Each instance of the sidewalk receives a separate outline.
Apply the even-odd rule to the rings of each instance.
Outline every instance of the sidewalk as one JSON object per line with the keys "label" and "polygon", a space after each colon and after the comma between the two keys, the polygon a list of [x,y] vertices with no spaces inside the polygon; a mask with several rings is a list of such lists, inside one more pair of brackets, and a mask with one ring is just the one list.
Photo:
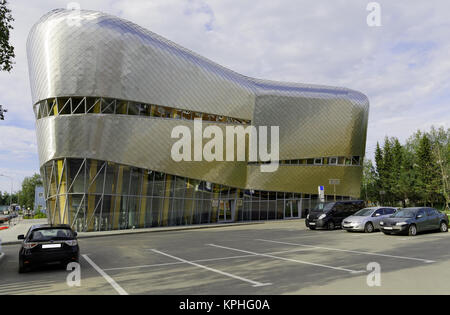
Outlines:
{"label": "sidewalk", "polygon": [[12,242],[21,243],[17,240],[17,236],[21,234],[26,234],[28,230],[32,225],[39,224],[46,224],[48,219],[21,219],[17,220],[15,218],[13,223],[17,223],[13,226],[8,227],[10,228],[4,230],[0,230],[0,244],[6,245]]}
{"label": "sidewalk", "polygon": [[[144,233],[163,232],[189,230],[215,228],[223,228],[242,225],[264,224],[264,221],[254,221],[252,222],[224,223],[181,226],[161,227],[131,229],[117,230],[93,232],[78,232],[78,238],[86,238],[133,234]],[[21,223],[12,228],[5,230],[0,230],[0,239],[2,239],[2,245],[8,245],[19,244],[22,242],[17,239],[17,235],[26,234],[26,233],[31,225],[47,223],[47,219],[37,219],[35,220],[22,220]],[[32,222],[26,222],[28,221],[34,221]]]}

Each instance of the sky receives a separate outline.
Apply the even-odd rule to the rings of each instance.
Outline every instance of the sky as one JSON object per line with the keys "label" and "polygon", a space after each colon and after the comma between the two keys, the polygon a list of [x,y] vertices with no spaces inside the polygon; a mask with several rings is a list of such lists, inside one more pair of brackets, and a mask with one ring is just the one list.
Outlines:
{"label": "sky", "polygon": [[[432,125],[450,128],[450,0],[413,1],[409,0],[379,0],[381,26],[372,27],[367,24],[367,5],[372,1],[362,0],[124,0],[79,0],[78,5],[83,9],[102,11],[131,21],[241,74],[257,78],[348,87],[362,92],[369,97],[370,107],[366,157],[372,158],[377,141],[382,142],[385,136],[396,137],[403,143],[417,129],[428,130]],[[39,172],[35,123],[32,107],[26,53],[26,39],[31,27],[43,15],[54,8],[66,8],[72,2],[59,0],[8,0],[14,19],[11,38],[16,54],[14,69],[10,72],[0,72],[0,103],[7,109],[6,120],[0,122],[0,173],[13,178],[13,191],[18,190],[24,177]],[[11,179],[0,176],[0,191],[11,191]]]}

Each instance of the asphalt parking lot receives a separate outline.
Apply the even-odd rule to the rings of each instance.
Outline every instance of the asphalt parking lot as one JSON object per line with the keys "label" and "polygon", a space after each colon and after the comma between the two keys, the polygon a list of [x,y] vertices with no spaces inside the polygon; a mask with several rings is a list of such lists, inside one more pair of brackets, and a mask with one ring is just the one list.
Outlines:
{"label": "asphalt parking lot", "polygon": [[[423,294],[450,294],[450,233],[434,233],[420,234],[416,237],[400,236],[387,236],[379,232],[370,234],[346,232],[342,230],[326,231],[312,231],[306,228],[303,220],[268,222],[261,224],[236,226],[197,230],[173,231],[80,239],[81,286],[67,286],[66,279],[69,272],[61,268],[47,267],[24,274],[17,273],[19,245],[6,245],[2,247],[6,255],[0,266],[0,294],[197,294],[201,295],[216,294]],[[381,269],[379,286],[368,286],[367,279],[373,270],[367,270],[368,263],[378,263]]]}

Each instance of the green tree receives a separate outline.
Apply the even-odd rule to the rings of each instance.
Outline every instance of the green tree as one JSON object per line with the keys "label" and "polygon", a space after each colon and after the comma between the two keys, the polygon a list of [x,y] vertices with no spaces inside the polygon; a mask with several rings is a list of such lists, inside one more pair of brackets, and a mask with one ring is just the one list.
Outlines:
{"label": "green tree", "polygon": [[383,153],[380,146],[378,142],[377,143],[375,153],[375,165],[377,182],[376,185],[378,190],[380,191],[383,189],[382,186],[382,177],[384,176],[383,159]]}
{"label": "green tree", "polygon": [[14,20],[11,14],[11,10],[7,6],[7,0],[0,0],[0,69],[8,72],[12,69],[13,59],[15,57],[14,48],[10,43],[10,31],[14,28],[11,24]]}
{"label": "green tree", "polygon": [[420,189],[424,205],[428,205],[426,204],[429,203],[433,206],[434,201],[436,201],[436,193],[438,192],[439,182],[439,175],[437,166],[434,160],[432,149],[431,142],[428,136],[425,133],[420,140],[417,150],[417,163],[418,177],[417,182],[419,190]]}
{"label": "green tree", "polygon": [[402,173],[403,169],[402,169],[404,150],[402,146],[397,138],[394,138],[391,140],[392,144],[392,168],[390,174],[390,187],[394,202],[395,201],[402,200],[402,193],[400,185],[400,180]]}
{"label": "green tree", "polygon": [[363,164],[363,174],[361,184],[361,193],[360,198],[366,201],[375,202],[379,200],[379,196],[377,186],[378,177],[374,165],[373,167],[372,161],[368,159],[364,159]]}
{"label": "green tree", "polygon": [[449,185],[450,163],[450,128],[446,130],[442,127],[436,129],[433,125],[429,133],[430,141],[432,145],[432,149],[434,158],[438,171],[439,175],[438,176],[439,188],[438,194],[442,195],[443,200],[445,209],[450,209],[450,189]]}
{"label": "green tree", "polygon": [[42,185],[42,180],[40,175],[38,174],[34,174],[33,176],[24,178],[23,182],[22,183],[22,188],[20,194],[20,201],[21,205],[25,205],[25,207],[29,208],[27,207],[33,208],[34,206],[35,191],[35,187],[38,186]]}

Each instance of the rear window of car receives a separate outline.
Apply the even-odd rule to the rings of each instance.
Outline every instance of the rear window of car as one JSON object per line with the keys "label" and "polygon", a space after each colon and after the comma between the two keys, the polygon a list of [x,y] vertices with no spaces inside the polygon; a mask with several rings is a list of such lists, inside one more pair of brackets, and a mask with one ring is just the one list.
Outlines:
{"label": "rear window of car", "polygon": [[41,229],[35,230],[31,233],[30,237],[30,241],[43,241],[58,240],[71,239],[73,238],[73,234],[71,230],[69,229],[56,228],[54,229]]}

